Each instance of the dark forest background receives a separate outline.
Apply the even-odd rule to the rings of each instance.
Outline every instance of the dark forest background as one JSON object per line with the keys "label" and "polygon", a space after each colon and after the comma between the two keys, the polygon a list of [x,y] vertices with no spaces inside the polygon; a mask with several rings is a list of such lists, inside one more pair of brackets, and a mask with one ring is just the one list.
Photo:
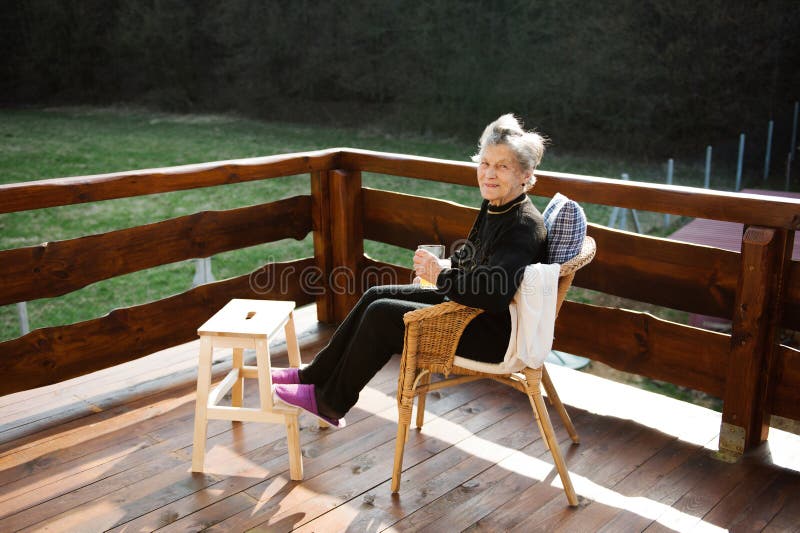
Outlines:
{"label": "dark forest background", "polygon": [[792,106],[800,86],[800,7],[796,0],[745,2],[726,0],[620,1],[421,1],[199,0],[15,0],[2,2],[0,106],[134,103],[170,111],[231,111],[263,119],[343,125],[473,138],[483,125],[502,112],[513,111],[554,139],[556,147],[571,150],[597,150],[661,155],[700,150],[708,144],[734,140],[742,130],[765,137],[767,121],[775,117],[778,131],[790,127]]}

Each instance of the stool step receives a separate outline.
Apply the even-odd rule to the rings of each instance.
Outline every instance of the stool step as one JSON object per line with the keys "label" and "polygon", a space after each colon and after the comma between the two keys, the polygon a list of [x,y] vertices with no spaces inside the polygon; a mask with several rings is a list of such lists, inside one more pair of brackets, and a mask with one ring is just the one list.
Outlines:
{"label": "stool step", "polygon": [[286,414],[297,416],[300,410],[291,408],[287,406],[286,411],[282,408],[274,408],[272,412],[254,408],[233,407],[225,406],[215,406],[207,408],[207,418],[236,421],[259,422],[266,422],[284,424]]}

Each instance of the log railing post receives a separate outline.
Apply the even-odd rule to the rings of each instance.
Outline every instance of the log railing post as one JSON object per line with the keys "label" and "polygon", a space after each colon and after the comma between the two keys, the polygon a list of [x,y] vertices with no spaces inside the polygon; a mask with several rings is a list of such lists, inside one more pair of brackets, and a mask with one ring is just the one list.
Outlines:
{"label": "log railing post", "polygon": [[362,190],[361,171],[351,171],[333,170],[329,172],[330,196],[330,215],[332,268],[328,280],[329,286],[332,293],[334,318],[337,322],[342,321],[350,310],[357,302],[363,292],[362,275],[364,245]]}
{"label": "log railing post", "polygon": [[767,439],[769,426],[769,401],[770,375],[774,367],[773,361],[777,347],[777,330],[783,281],[792,247],[786,230],[752,226],[744,231],[741,254],[741,264],[733,316],[730,357],[726,373],[723,410],[719,444],[720,450],[740,454]]}
{"label": "log railing post", "polygon": [[319,321],[325,323],[335,323],[333,293],[330,286],[330,276],[333,264],[331,230],[330,172],[329,170],[311,172],[312,222],[314,253],[316,264],[320,278],[319,283],[319,291],[316,296],[317,316]]}

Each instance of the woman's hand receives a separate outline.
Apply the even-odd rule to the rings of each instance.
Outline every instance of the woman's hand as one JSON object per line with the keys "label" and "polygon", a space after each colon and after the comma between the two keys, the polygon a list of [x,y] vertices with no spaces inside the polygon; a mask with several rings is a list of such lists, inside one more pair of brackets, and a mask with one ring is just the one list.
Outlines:
{"label": "woman's hand", "polygon": [[435,255],[423,249],[417,249],[413,259],[415,272],[417,276],[435,285],[439,274],[443,269]]}

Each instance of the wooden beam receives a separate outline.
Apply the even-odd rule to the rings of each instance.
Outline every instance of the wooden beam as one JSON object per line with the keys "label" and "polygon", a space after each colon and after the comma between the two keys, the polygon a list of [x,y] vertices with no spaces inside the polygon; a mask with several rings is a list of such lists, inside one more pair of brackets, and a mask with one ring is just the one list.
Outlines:
{"label": "wooden beam", "polygon": [[361,274],[364,251],[363,243],[364,235],[362,202],[361,173],[357,171],[331,171],[330,175],[330,199],[332,267],[328,282],[333,295],[335,321],[342,321],[357,302],[364,290]]}
{"label": "wooden beam", "polygon": [[783,296],[783,305],[781,315],[781,320],[782,326],[796,331],[800,331],[800,261],[791,261],[787,269],[785,289]]}
{"label": "wooden beam", "polygon": [[449,249],[452,244],[465,238],[477,215],[478,210],[452,202],[386,191],[364,188],[363,193],[365,238],[406,248],[414,251],[418,244],[424,242],[445,244]]}
{"label": "wooden beam", "polygon": [[245,298],[294,300],[299,305],[313,302],[313,297],[301,287],[300,276],[303,270],[314,266],[313,257],[296,261],[269,264],[246,275],[200,286],[180,294],[151,303],[115,310],[103,317],[66,326],[38,329],[16,339],[0,343],[0,374],[4,375],[0,383],[0,396],[55,383],[129,361],[197,338],[197,328],[232,298]]}
{"label": "wooden beam", "polygon": [[594,224],[589,224],[588,232],[597,242],[597,253],[594,260],[577,274],[575,285],[622,297],[689,312],[728,318],[732,317],[739,263],[739,253],[720,249],[615,230]]}
{"label": "wooden beam", "polygon": [[363,262],[362,278],[364,281],[365,288],[380,285],[408,284],[412,282],[415,275],[412,269],[393,264],[375,260],[365,255]]}
{"label": "wooden beam", "polygon": [[337,148],[319,151],[289,154],[152,169],[85,176],[60,178],[0,185],[0,213],[5,213],[113,199],[245,182],[312,172],[336,167],[339,154]]}
{"label": "wooden beam", "polygon": [[311,229],[311,197],[297,196],[270,203],[225,211],[207,211],[136,227],[29,247],[0,251],[0,279],[5,280],[0,287],[0,305],[66,294],[95,282],[165,264],[193,258],[209,257],[214,254],[287,238],[302,239]]}
{"label": "wooden beam", "polygon": [[670,382],[721,397],[724,389],[725,370],[730,342],[730,336],[659,319],[647,313],[589,305],[565,300],[556,322],[554,349],[591,358],[620,370]]}
{"label": "wooden beam", "polygon": [[[550,197],[560,192],[577,201],[694,217],[761,225],[795,230],[800,228],[800,200],[751,194],[717,191],[700,188],[621,180],[556,172],[536,171],[537,183],[532,194]],[[344,168],[417,178],[469,186],[476,186],[474,163],[436,159],[346,148],[342,150],[339,162]]]}
{"label": "wooden beam", "polygon": [[316,296],[317,314],[319,322],[328,323],[335,323],[334,297],[330,287],[330,278],[333,267],[333,246],[331,232],[330,171],[323,170],[311,173],[312,222],[313,230],[314,256],[323,289]]}
{"label": "wooden beam", "polygon": [[771,384],[770,413],[800,421],[800,350],[781,345],[776,352],[773,376],[774,380]]}
{"label": "wooden beam", "polygon": [[787,231],[761,227],[748,227],[745,231],[742,244],[742,259],[733,319],[730,351],[723,399],[724,403],[719,447],[725,451],[741,453],[767,439],[769,426],[768,409],[768,392],[770,388],[770,374],[774,369],[775,352],[777,348],[776,335],[780,309],[780,296],[785,274],[787,249],[791,253]]}

